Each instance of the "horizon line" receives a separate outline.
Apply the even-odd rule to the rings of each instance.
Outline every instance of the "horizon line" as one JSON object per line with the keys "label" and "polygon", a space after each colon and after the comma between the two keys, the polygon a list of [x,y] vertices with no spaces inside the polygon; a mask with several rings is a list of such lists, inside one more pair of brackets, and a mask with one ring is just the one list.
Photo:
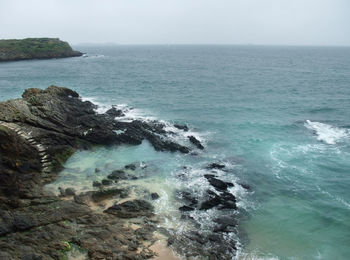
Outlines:
{"label": "horizon line", "polygon": [[337,45],[309,44],[266,44],[244,43],[124,43],[106,42],[102,43],[84,42],[80,42],[78,43],[71,43],[71,45],[108,45],[113,46],[111,45],[122,46],[180,46],[178,45],[185,46],[239,46],[251,46],[282,47],[342,47],[349,48],[350,46],[350,45]]}

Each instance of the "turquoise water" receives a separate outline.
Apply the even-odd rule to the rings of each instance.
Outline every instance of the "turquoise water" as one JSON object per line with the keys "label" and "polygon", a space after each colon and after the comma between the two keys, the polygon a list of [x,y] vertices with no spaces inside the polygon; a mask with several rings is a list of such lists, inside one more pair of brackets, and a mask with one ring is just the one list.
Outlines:
{"label": "turquoise water", "polygon": [[[106,155],[115,167],[141,159],[155,167],[154,171],[168,186],[163,192],[171,193],[173,175],[181,165],[191,165],[194,175],[205,163],[222,160],[230,164],[232,169],[226,177],[252,186],[253,193],[240,194],[240,240],[243,246],[240,259],[348,259],[350,255],[350,100],[350,48],[227,46],[137,46],[93,47],[75,46],[80,50],[88,53],[87,57],[55,60],[25,61],[6,63],[0,63],[0,100],[19,97],[25,88],[34,87],[44,88],[52,84],[69,87],[79,92],[83,97],[92,99],[101,105],[101,109],[110,104],[124,104],[134,107],[134,116],[153,117],[171,122],[188,123],[205,144],[207,150],[196,157],[154,152],[146,142],[139,147],[123,147],[107,151],[101,150],[76,154],[66,164],[71,167],[82,167],[81,172],[88,175],[95,165],[105,166]],[[84,158],[88,161],[95,160],[88,170],[76,163]],[[155,187],[157,191],[162,192],[162,187]]]}

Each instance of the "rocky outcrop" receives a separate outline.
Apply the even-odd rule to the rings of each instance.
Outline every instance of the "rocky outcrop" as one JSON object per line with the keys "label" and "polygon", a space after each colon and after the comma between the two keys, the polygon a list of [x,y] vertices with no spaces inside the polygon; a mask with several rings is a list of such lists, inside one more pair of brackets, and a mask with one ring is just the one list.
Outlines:
{"label": "rocky outcrop", "polygon": [[[0,259],[62,259],[72,247],[77,248],[91,259],[145,259],[154,256],[153,252],[148,248],[153,242],[152,234],[156,228],[153,206],[146,200],[135,200],[116,203],[105,211],[93,209],[92,205],[102,205],[107,199],[125,200],[129,193],[127,189],[115,187],[117,181],[134,178],[124,171],[136,169],[137,165],[126,165],[124,169],[115,171],[109,178],[93,184],[100,189],[77,195],[73,188],[61,189],[60,197],[44,190],[43,185],[55,179],[64,161],[78,149],[88,149],[95,145],[141,144],[143,140],[148,140],[156,150],[163,151],[188,153],[190,148],[169,140],[165,125],[157,121],[147,122],[136,120],[127,122],[117,120],[124,115],[114,110],[104,114],[97,114],[95,105],[88,101],[82,101],[76,91],[56,86],[51,86],[46,89],[28,89],[23,93],[22,98],[0,103]],[[139,227],[136,231],[125,227],[127,219],[142,217],[138,222]],[[158,198],[154,195],[149,195],[149,200]],[[107,186],[113,183],[113,187]]]}
{"label": "rocky outcrop", "polygon": [[57,38],[29,38],[21,40],[0,40],[0,62],[3,61],[30,60],[28,59],[42,59],[61,58],[82,56],[83,54],[78,51],[74,51],[71,47],[67,42],[61,41]]}
{"label": "rocky outcrop", "polygon": [[[99,114],[95,113],[96,106],[88,101],[83,102],[75,91],[65,88],[51,86],[45,90],[35,89],[29,89],[24,92],[21,99],[10,100],[6,102],[0,103],[0,133],[3,137],[2,140],[0,168],[4,174],[0,174],[0,181],[5,174],[10,179],[20,179],[17,173],[29,174],[32,169],[42,173],[40,180],[48,181],[55,177],[54,172],[60,169],[62,163],[77,149],[85,149],[93,145],[141,144],[143,140],[148,140],[156,150],[189,153],[189,148],[169,140],[166,136],[165,126],[158,122],[145,122],[138,120],[127,122],[120,122],[115,120],[115,114]],[[23,164],[22,156],[30,158],[30,163]],[[13,153],[9,152],[14,149],[19,156],[15,161]],[[13,144],[18,145],[13,148]]]}

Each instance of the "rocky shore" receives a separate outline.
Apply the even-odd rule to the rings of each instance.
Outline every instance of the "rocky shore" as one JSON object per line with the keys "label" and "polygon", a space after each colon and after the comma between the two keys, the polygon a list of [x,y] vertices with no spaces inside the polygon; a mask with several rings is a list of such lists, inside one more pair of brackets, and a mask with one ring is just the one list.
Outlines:
{"label": "rocky shore", "polygon": [[[64,162],[77,150],[88,149],[101,145],[139,145],[144,140],[148,140],[155,150],[195,154],[195,150],[206,149],[194,136],[189,137],[188,145],[179,144],[168,138],[169,133],[162,122],[134,120],[130,121],[117,120],[125,115],[114,107],[103,114],[95,113],[97,106],[88,101],[83,101],[75,91],[57,86],[51,86],[46,89],[26,89],[21,98],[0,103],[0,259],[89,259],[147,259],[157,256],[151,247],[157,239],[156,233],[167,237],[168,243],[174,250],[187,257],[196,256],[206,256],[212,259],[229,259],[236,250],[235,240],[228,244],[221,243],[228,233],[235,232],[236,222],[232,212],[237,209],[236,199],[227,189],[235,184],[219,180],[215,172],[225,170],[225,165],[214,163],[207,166],[208,174],[203,176],[213,188],[199,197],[184,190],[179,190],[175,196],[184,205],[178,209],[184,219],[191,222],[195,226],[199,224],[189,215],[193,211],[206,211],[214,208],[222,212],[221,217],[217,218],[211,232],[204,234],[194,231],[181,236],[176,231],[161,229],[151,201],[159,199],[158,194],[145,191],[140,199],[133,197],[129,188],[118,185],[120,181],[138,179],[132,173],[143,168],[142,164],[130,164],[121,169],[116,169],[101,182],[91,182],[91,191],[79,193],[72,188],[60,190],[59,196],[44,189],[44,185],[56,180]],[[182,131],[188,131],[186,126],[176,125]],[[186,167],[184,167],[184,175],[178,177],[186,180]]]}
{"label": "rocky shore", "polygon": [[17,40],[13,39],[9,40],[0,40],[0,62],[3,61],[29,60],[32,59],[44,59],[61,58],[82,56],[83,53],[73,50],[70,45],[66,42],[62,41],[57,38],[26,38],[28,39]]}

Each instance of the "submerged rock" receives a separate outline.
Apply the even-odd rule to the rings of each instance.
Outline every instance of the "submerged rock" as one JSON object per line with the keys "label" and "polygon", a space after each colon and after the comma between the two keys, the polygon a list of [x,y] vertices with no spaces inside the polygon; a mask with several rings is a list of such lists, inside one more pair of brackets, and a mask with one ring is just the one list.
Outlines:
{"label": "submerged rock", "polygon": [[224,169],[225,167],[225,165],[220,163],[212,163],[210,164],[205,168],[210,169]]}
{"label": "submerged rock", "polygon": [[137,167],[136,164],[132,163],[132,164],[125,165],[124,167],[125,169],[136,170]]}
{"label": "submerged rock", "polygon": [[187,204],[192,207],[196,206],[198,204],[198,200],[195,196],[195,195],[188,191],[177,191],[176,193],[176,197]]}

